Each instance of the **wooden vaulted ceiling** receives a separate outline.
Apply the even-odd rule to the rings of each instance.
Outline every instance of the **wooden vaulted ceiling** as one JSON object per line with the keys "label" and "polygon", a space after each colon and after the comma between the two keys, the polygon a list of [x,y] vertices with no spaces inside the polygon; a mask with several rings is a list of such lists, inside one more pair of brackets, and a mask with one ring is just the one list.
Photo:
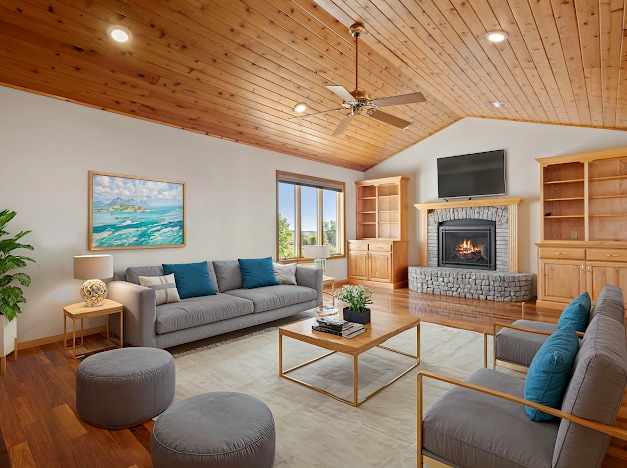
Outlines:
{"label": "wooden vaulted ceiling", "polygon": [[[0,4],[0,80],[1,84],[330,164],[364,171],[462,118],[477,117],[627,130],[627,75],[626,0],[167,0],[3,0]],[[341,107],[341,100],[324,86],[335,84],[355,89],[355,41],[347,29],[355,22],[363,23],[367,31],[359,40],[359,87],[379,98],[422,91],[428,102],[384,108],[386,112],[414,123],[406,131],[359,115],[341,136],[331,135],[347,111],[334,111],[298,118],[292,107],[299,102],[308,103],[307,115]],[[123,46],[112,42],[105,31],[110,24],[124,25],[134,34],[131,42]],[[508,31],[510,39],[499,44],[489,43],[484,32],[497,29]],[[491,106],[494,100],[507,103],[502,109]]]}

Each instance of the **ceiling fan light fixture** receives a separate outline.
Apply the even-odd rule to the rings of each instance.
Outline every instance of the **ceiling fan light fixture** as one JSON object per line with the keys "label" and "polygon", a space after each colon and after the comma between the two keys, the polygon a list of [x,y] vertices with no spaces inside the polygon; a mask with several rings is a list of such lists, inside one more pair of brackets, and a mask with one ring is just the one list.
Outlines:
{"label": "ceiling fan light fixture", "polygon": [[490,31],[486,33],[486,36],[489,41],[497,43],[505,40],[508,39],[509,35],[507,32],[500,30],[493,30],[495,31]]}
{"label": "ceiling fan light fixture", "polygon": [[112,25],[107,28],[107,35],[112,39],[117,42],[121,43],[125,43],[129,42],[132,38],[132,34],[129,29],[123,26],[117,25]]}
{"label": "ceiling fan light fixture", "polygon": [[302,113],[306,111],[307,109],[307,105],[304,103],[298,103],[294,106],[293,110],[298,113]]}

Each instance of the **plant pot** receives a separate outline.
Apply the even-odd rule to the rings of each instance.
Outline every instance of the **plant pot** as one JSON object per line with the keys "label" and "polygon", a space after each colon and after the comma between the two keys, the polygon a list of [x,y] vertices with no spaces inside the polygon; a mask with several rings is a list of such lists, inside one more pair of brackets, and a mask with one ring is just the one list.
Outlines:
{"label": "plant pot", "polygon": [[15,346],[17,337],[17,318],[15,318],[10,322],[6,319],[4,315],[0,315],[0,375],[6,374],[6,356],[15,350]]}
{"label": "plant pot", "polygon": [[343,319],[350,322],[358,323],[362,324],[366,324],[370,322],[370,317],[371,313],[370,309],[366,309],[364,313],[354,311],[349,309],[349,307],[345,307],[343,310]]}
{"label": "plant pot", "polygon": [[15,340],[17,336],[17,318],[15,318],[10,322],[2,315],[0,315],[0,356],[5,356],[9,354],[15,350]]}

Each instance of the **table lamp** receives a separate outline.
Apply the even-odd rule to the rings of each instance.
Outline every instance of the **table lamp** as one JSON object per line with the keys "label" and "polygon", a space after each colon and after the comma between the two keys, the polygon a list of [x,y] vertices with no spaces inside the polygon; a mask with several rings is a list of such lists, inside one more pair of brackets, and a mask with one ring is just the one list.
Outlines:
{"label": "table lamp", "polygon": [[83,284],[80,291],[81,296],[84,300],[87,307],[96,307],[102,305],[105,298],[108,292],[106,285],[101,279],[113,277],[113,264],[111,255],[86,255],[82,256],[74,256],[74,278],[86,280]]}
{"label": "table lamp", "polygon": [[314,267],[319,268],[323,270],[323,275],[326,275],[326,260],[330,255],[330,246],[326,245],[305,245],[304,248],[304,254],[305,258],[314,258]]}

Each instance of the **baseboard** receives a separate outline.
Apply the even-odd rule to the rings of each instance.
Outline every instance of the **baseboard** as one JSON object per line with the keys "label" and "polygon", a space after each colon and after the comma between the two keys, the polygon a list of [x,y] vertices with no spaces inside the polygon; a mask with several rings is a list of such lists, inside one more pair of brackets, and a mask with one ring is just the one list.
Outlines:
{"label": "baseboard", "polygon": [[[63,334],[46,337],[17,343],[17,349],[21,350],[25,349],[44,345],[63,341]],[[86,336],[103,333],[106,333],[106,326],[104,325],[102,326],[85,329],[83,333],[85,337]],[[71,338],[71,333],[68,333],[67,337]]]}

